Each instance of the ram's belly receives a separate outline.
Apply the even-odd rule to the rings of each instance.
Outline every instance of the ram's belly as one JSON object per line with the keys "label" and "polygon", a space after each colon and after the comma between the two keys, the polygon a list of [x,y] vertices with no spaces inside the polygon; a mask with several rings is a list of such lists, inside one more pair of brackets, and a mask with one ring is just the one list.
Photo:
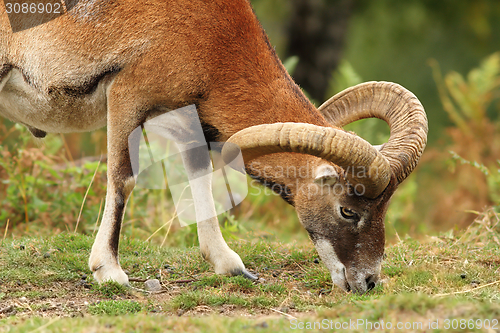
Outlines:
{"label": "ram's belly", "polygon": [[21,123],[45,132],[60,133],[91,131],[106,125],[106,90],[111,81],[107,80],[98,83],[91,93],[77,95],[73,95],[63,92],[45,91],[28,83],[19,70],[14,68],[0,78],[0,115],[15,122]]}

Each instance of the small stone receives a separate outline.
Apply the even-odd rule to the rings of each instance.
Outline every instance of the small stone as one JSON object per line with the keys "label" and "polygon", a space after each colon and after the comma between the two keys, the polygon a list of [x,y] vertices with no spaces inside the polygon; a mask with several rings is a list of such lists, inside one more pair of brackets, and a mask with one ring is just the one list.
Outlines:
{"label": "small stone", "polygon": [[288,313],[289,312],[289,308],[285,306],[283,307],[282,308],[281,306],[280,311],[284,313]]}
{"label": "small stone", "polygon": [[319,264],[320,262],[319,258],[315,258],[313,262],[316,264]]}
{"label": "small stone", "polygon": [[162,289],[161,286],[160,281],[157,279],[150,279],[144,282],[146,290],[151,291],[159,291]]}
{"label": "small stone", "polygon": [[179,317],[183,315],[186,311],[182,309],[179,309],[177,312],[177,316],[179,316]]}
{"label": "small stone", "polygon": [[138,251],[134,251],[134,255],[139,256],[139,252]]}
{"label": "small stone", "polygon": [[13,305],[10,305],[4,308],[0,309],[0,314],[6,314],[14,311],[15,309]]}
{"label": "small stone", "polygon": [[21,302],[26,302],[27,300],[27,298],[23,296],[24,297],[20,297],[19,300]]}
{"label": "small stone", "polygon": [[46,258],[50,258],[51,256],[52,255],[48,252],[44,254],[43,257]]}

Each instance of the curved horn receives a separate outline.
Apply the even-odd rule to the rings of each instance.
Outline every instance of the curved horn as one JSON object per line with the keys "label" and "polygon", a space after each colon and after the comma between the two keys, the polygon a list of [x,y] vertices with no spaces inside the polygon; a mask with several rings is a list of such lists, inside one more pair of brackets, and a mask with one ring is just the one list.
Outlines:
{"label": "curved horn", "polygon": [[391,133],[388,142],[384,144],[380,152],[389,161],[392,171],[400,183],[413,171],[426,145],[428,128],[427,118],[423,107],[414,94],[398,84],[387,82],[366,82],[347,89],[332,97],[322,105],[318,109],[331,124],[340,127],[360,119],[374,117],[381,119],[388,123]]}
{"label": "curved horn", "polygon": [[324,127],[310,124],[298,123],[276,123],[253,126],[240,131],[231,136],[223,148],[222,154],[225,161],[231,161],[239,152],[238,146],[243,154],[244,161],[248,161],[264,155],[282,152],[292,152],[313,155],[333,162],[346,170],[346,177],[352,185],[360,184],[364,186],[364,195],[370,198],[375,198],[385,189],[391,179],[391,172],[389,164],[385,157],[368,142],[339,128]]}

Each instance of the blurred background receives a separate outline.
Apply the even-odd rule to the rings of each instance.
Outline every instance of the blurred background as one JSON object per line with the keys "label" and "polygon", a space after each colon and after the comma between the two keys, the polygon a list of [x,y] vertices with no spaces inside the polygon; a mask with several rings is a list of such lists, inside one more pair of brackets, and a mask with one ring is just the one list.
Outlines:
{"label": "blurred background", "polygon": [[[500,134],[499,130],[500,64],[500,2],[496,0],[371,0],[252,0],[255,11],[278,54],[296,81],[317,106],[334,94],[357,83],[374,80],[397,82],[413,92],[425,107],[429,121],[429,143],[418,167],[400,187],[392,201],[385,221],[389,243],[406,236],[418,238],[444,231],[462,231],[483,211],[496,208],[500,200]],[[50,135],[42,142],[34,140],[25,129],[3,120],[0,124],[0,229],[16,235],[28,232],[50,233],[67,230],[94,233],[102,211],[105,188],[105,130],[82,134]],[[281,241],[307,240],[307,235],[300,227],[293,209],[270,191],[256,191],[252,192],[239,207],[221,217],[224,235],[229,238],[245,237],[248,232],[258,237],[275,237]],[[160,244],[192,246],[196,243],[195,226],[180,228],[175,220],[175,211],[168,192],[136,189],[128,204],[124,228],[125,235],[144,238]],[[347,127],[375,145],[387,140],[389,133],[387,126],[379,120],[362,120]]]}

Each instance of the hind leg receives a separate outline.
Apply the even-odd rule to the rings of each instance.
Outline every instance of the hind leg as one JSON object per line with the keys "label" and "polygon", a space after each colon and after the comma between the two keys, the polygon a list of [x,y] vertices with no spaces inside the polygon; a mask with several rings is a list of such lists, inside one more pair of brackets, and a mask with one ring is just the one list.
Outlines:
{"label": "hind leg", "polygon": [[212,194],[212,173],[213,171],[208,150],[206,147],[199,147],[192,150],[185,146],[182,149],[182,157],[188,176],[195,207],[198,235],[201,253],[204,259],[212,264],[217,274],[232,275],[242,275],[253,280],[258,278],[247,271],[239,255],[229,248],[222,235],[216,214],[215,206]]}

